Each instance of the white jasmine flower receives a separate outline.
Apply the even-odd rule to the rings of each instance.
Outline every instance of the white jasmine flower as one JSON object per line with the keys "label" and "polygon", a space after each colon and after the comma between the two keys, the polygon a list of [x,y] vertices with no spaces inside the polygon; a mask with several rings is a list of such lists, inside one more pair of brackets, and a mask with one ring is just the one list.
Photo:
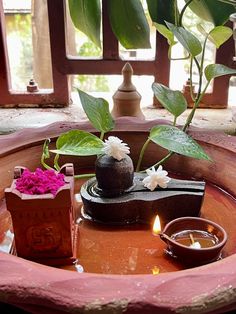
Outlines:
{"label": "white jasmine flower", "polygon": [[164,168],[160,165],[156,171],[154,167],[150,168],[152,169],[147,169],[146,171],[148,175],[149,176],[145,177],[143,181],[142,181],[145,187],[146,187],[152,191],[158,186],[165,188],[167,187],[167,183],[172,179],[166,175],[168,175],[168,172],[164,170],[161,170]]}
{"label": "white jasmine flower", "polygon": [[127,145],[126,143],[125,143],[117,137],[113,136],[109,136],[107,140],[106,139],[104,144],[103,151],[103,152],[109,156],[111,156],[119,161],[125,157],[126,155],[130,153],[130,149]]}

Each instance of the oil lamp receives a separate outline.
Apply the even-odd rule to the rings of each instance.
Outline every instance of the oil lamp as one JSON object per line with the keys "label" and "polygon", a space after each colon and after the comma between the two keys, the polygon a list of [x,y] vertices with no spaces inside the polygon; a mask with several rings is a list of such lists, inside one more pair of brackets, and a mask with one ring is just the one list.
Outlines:
{"label": "oil lamp", "polygon": [[163,231],[159,234],[161,239],[167,243],[168,247],[168,251],[170,255],[187,264],[192,265],[200,265],[214,261],[218,259],[227,240],[227,235],[224,229],[216,223],[206,219],[195,217],[182,217],[171,221],[164,227]]}

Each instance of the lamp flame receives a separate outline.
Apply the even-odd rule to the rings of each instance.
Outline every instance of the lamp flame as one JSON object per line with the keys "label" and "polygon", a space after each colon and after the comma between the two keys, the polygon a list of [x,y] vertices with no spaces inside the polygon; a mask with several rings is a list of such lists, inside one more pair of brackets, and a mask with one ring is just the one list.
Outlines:
{"label": "lamp flame", "polygon": [[152,233],[154,234],[152,235],[158,235],[161,231],[161,225],[159,216],[157,215],[154,221]]}
{"label": "lamp flame", "polygon": [[154,266],[152,270],[152,274],[154,275],[158,275],[160,273],[160,269],[156,266]]}

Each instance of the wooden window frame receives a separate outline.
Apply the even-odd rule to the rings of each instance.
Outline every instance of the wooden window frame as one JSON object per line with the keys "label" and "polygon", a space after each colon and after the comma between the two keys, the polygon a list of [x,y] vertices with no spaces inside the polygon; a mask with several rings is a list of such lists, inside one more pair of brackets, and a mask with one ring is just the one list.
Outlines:
{"label": "wooden window frame", "polygon": [[[0,96],[0,107],[29,106],[33,105],[43,107],[60,107],[67,106],[70,101],[70,93],[68,81],[68,75],[81,74],[99,75],[120,74],[122,68],[127,61],[120,58],[118,47],[118,42],[111,29],[107,12],[107,0],[102,0],[103,12],[102,16],[103,32],[103,55],[101,59],[81,59],[67,55],[66,51],[65,0],[47,0],[49,25],[52,66],[53,90],[45,90],[41,89],[37,92],[18,92],[11,89],[10,74],[6,41],[5,21],[2,0],[0,0]],[[156,33],[156,50],[154,60],[138,60],[132,61],[128,60],[132,65],[135,75],[150,75],[154,76],[154,80],[168,86],[170,74],[170,62],[168,58],[168,45],[166,40],[158,33]],[[223,108],[227,107],[229,83],[230,76],[224,76],[214,80],[212,93],[206,94],[202,102],[202,107],[206,107]],[[235,67],[233,62],[234,48],[234,42],[232,37],[221,48],[217,50],[216,57],[216,63],[220,63],[231,67]]]}

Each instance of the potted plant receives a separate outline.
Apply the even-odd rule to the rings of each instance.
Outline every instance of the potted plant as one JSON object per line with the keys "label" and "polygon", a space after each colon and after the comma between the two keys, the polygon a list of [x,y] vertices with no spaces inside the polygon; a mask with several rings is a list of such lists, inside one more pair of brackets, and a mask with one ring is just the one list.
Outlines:
{"label": "potted plant", "polygon": [[57,172],[54,170],[44,170],[37,168],[35,172],[31,172],[27,168],[21,167],[15,167],[14,172],[14,179],[10,187],[5,189],[6,205],[11,214],[13,224],[15,248],[18,256],[45,264],[52,265],[69,264],[74,261],[74,219],[73,204],[74,182],[74,172],[72,164],[66,164]]}
{"label": "potted plant", "polygon": [[[222,25],[229,19],[229,15],[235,11],[235,0],[204,0],[200,1],[188,0],[179,13],[177,5],[178,1],[172,0],[165,1],[153,0],[147,2],[149,13],[157,29],[168,41],[170,48],[178,41],[187,52],[189,61],[189,72],[190,94],[193,103],[193,107],[182,126],[177,126],[178,117],[187,110],[187,101],[182,92],[173,90],[157,82],[153,83],[152,88],[156,98],[173,117],[172,125],[157,125],[152,128],[149,135],[140,152],[139,160],[135,168],[137,172],[141,170],[143,157],[146,149],[151,141],[167,150],[167,155],[149,168],[156,168],[176,153],[192,158],[212,160],[188,134],[188,129],[206,91],[210,84],[215,78],[225,75],[234,75],[236,70],[220,64],[206,64],[205,57],[207,43],[212,42],[217,49],[232,36],[232,29]],[[59,169],[58,160],[59,154],[78,156],[88,156],[102,154],[104,135],[114,129],[115,123],[110,113],[107,101],[101,98],[96,98],[78,89],[79,96],[85,113],[95,129],[101,133],[99,138],[90,133],[78,130],[73,130],[63,134],[57,139],[56,149],[51,151],[56,153],[54,165]],[[124,42],[128,42],[129,31],[133,23],[142,24],[142,20],[146,19],[140,1],[124,1],[122,6],[116,1],[108,1],[109,17],[114,32],[118,38],[125,38]],[[77,27],[83,31],[99,45],[99,30],[101,10],[99,1],[71,1],[69,3],[71,17]],[[198,30],[204,37],[203,43],[189,30],[183,24],[183,17],[188,7],[216,26],[207,31],[200,25],[196,26]],[[140,27],[132,32],[131,40],[145,40],[144,27]],[[195,93],[193,86],[193,68],[195,64],[198,77],[198,89]],[[47,167],[44,161],[48,156],[48,140],[44,147],[42,162]],[[133,18],[125,19],[125,12],[132,12]],[[85,29],[82,25],[89,23],[90,27]],[[82,5],[87,10],[80,10]],[[135,45],[139,49],[137,41]],[[127,44],[126,48],[132,48]],[[215,8],[217,1],[217,11]]]}
{"label": "potted plant", "polygon": [[[178,41],[188,53],[189,65],[189,71],[190,93],[193,103],[193,107],[182,126],[177,125],[178,118],[187,108],[187,101],[182,92],[173,90],[168,87],[156,82],[152,86],[153,91],[156,98],[173,117],[172,125],[168,124],[156,125],[150,131],[149,135],[140,152],[138,161],[135,168],[136,172],[143,172],[147,171],[147,177],[143,179],[144,185],[148,188],[155,190],[158,184],[154,187],[146,182],[159,175],[160,168],[175,153],[192,158],[203,159],[209,162],[215,162],[204,151],[201,147],[192,137],[188,135],[188,130],[197,109],[210,83],[216,78],[225,75],[231,75],[236,73],[236,70],[232,69],[220,64],[205,64],[205,56],[206,46],[209,41],[218,48],[232,36],[232,31],[229,27],[220,25],[212,28],[207,32],[200,24],[197,29],[204,37],[203,43],[191,32],[184,27],[183,22],[183,17],[187,7],[191,6],[197,12],[200,6],[194,1],[189,0],[172,23],[165,20],[164,24],[154,23],[157,29],[168,41],[170,48]],[[96,98],[78,89],[78,91],[83,108],[89,120],[95,129],[100,132],[100,138],[91,133],[80,130],[73,130],[60,135],[56,142],[56,149],[50,151],[56,154],[54,165],[59,168],[58,161],[59,155],[87,156],[104,154],[104,146],[106,146],[106,139],[105,134],[113,130],[115,126],[115,122],[110,114],[108,103],[103,98]],[[158,160],[147,169],[142,169],[142,163],[145,152],[150,142],[152,142],[167,150],[166,156]],[[197,67],[198,81],[198,90],[194,93],[193,82],[193,65]],[[49,157],[48,140],[45,144],[42,159],[44,166],[48,167],[44,160]],[[112,177],[117,182],[115,175],[109,176],[106,170],[105,179],[112,181]],[[219,1],[219,6],[225,6],[232,9],[232,2],[224,4]],[[101,186],[100,174],[96,166],[97,176]],[[110,1],[108,5],[110,9],[116,2]],[[221,23],[225,22],[224,14],[220,18]],[[209,5],[209,12],[213,12],[210,3],[206,1]],[[153,7],[150,0],[148,2],[149,8]],[[107,158],[103,158],[103,162],[107,163]],[[98,165],[101,157],[99,157],[96,165]],[[114,162],[114,167],[118,162]],[[130,182],[128,186],[133,185]],[[128,189],[125,186],[123,190]],[[83,174],[82,177],[87,176]]]}

